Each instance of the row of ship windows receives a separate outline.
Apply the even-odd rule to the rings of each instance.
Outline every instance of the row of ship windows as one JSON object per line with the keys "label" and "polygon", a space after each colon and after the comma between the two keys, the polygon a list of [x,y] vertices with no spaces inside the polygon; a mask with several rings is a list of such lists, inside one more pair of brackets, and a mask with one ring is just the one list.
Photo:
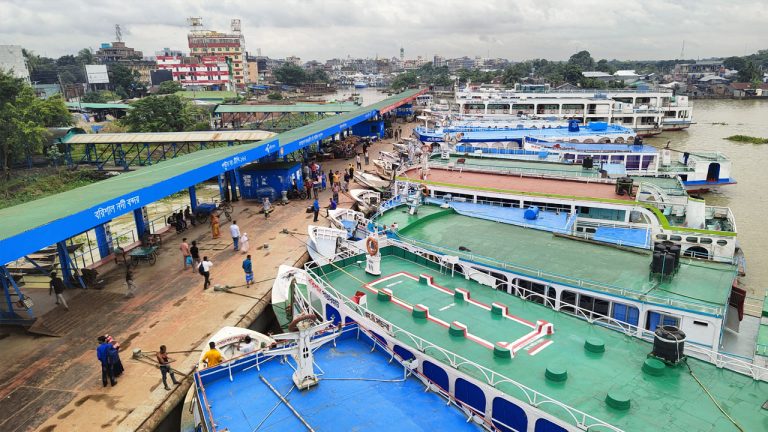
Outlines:
{"label": "row of ship windows", "polygon": [[[685,241],[689,243],[708,244],[712,244],[713,239],[709,238],[690,237],[686,237]],[[655,239],[661,240],[682,241],[682,236],[676,235],[657,234]],[[721,246],[725,246],[728,244],[727,240],[721,239],[715,241],[717,245]]]}

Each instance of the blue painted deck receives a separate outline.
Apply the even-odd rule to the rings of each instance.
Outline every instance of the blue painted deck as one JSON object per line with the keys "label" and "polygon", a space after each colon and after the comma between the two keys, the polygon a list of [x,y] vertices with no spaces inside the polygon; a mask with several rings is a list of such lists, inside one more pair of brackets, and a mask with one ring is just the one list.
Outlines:
{"label": "blue painted deck", "polygon": [[593,240],[602,242],[615,244],[625,246],[644,248],[648,248],[650,245],[650,236],[649,229],[629,228],[598,227],[593,237]]}
{"label": "blue painted deck", "polygon": [[[403,379],[403,367],[395,361],[389,365],[389,357],[378,348],[371,354],[371,341],[362,334],[360,340],[355,339],[355,331],[339,337],[335,349],[330,342],[315,352],[315,364],[324,372],[319,385],[304,391],[294,390],[285,398],[316,431],[476,431],[482,430],[472,422],[468,423],[459,410],[446,405],[446,401],[433,392],[425,392],[422,382],[413,377],[401,382],[381,382],[358,380],[334,380],[330,378],[368,378],[388,380]],[[231,383],[225,366],[215,375],[202,377],[207,400],[219,431],[240,432],[253,432],[262,421],[259,431],[298,431],[307,429],[283,403],[269,414],[280,400],[261,380],[259,375],[264,376],[283,397],[293,385],[292,378],[293,369],[288,364],[281,364],[278,358],[261,365],[261,372],[254,368],[244,371],[234,371],[242,367],[233,367],[233,379]]]}
{"label": "blue painted deck", "polygon": [[[533,220],[525,219],[524,215],[525,209],[509,207],[504,207],[468,202],[451,201],[447,203],[458,213],[462,215],[540,230],[552,232],[570,234],[569,218],[569,214],[566,212],[557,213],[544,211],[539,212],[537,219]],[[440,205],[445,203],[445,200],[430,198],[426,200],[429,203]]]}
{"label": "blue painted deck", "polygon": [[[463,135],[462,142],[486,142],[509,141],[520,141],[526,137],[530,137],[547,140],[568,140],[571,138],[589,136],[617,136],[633,135],[636,133],[632,129],[617,125],[610,124],[603,130],[594,130],[587,127],[580,127],[578,131],[571,132],[568,127],[557,127],[542,129],[523,128],[517,129],[483,129],[461,132]],[[414,131],[422,142],[442,142],[444,136],[448,131],[441,128],[435,129],[415,128]]]}

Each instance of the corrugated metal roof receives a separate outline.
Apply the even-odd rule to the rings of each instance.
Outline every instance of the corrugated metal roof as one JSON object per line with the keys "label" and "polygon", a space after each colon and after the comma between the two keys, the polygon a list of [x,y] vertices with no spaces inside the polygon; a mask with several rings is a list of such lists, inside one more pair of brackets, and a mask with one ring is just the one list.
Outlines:
{"label": "corrugated metal roof", "polygon": [[140,133],[110,133],[88,134],[75,134],[70,136],[65,142],[73,144],[100,143],[104,144],[113,143],[171,143],[194,142],[225,142],[234,141],[238,142],[245,141],[251,142],[263,140],[277,135],[272,132],[257,130],[241,130],[237,131],[206,131],[184,132]]}
{"label": "corrugated metal roof", "polygon": [[132,109],[133,107],[128,104],[116,103],[90,103],[70,102],[66,102],[66,106],[70,108],[95,109]]}
{"label": "corrugated metal roof", "polygon": [[361,108],[353,103],[308,104],[281,105],[221,105],[216,108],[215,113],[290,113],[301,112],[316,113],[321,112],[325,113],[330,112],[349,112]]}

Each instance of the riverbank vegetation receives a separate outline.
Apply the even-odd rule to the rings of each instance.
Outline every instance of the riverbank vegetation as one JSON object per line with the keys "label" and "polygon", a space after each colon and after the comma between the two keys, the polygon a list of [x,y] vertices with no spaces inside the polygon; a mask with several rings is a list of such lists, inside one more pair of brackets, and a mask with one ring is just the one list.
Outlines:
{"label": "riverbank vegetation", "polygon": [[735,135],[724,138],[727,140],[744,143],[761,144],[768,144],[768,138],[755,137],[744,135]]}
{"label": "riverbank vegetation", "polygon": [[47,167],[21,170],[17,170],[11,180],[0,180],[0,208],[10,207],[87,185],[105,178],[104,173],[91,170],[74,170],[63,168]]}

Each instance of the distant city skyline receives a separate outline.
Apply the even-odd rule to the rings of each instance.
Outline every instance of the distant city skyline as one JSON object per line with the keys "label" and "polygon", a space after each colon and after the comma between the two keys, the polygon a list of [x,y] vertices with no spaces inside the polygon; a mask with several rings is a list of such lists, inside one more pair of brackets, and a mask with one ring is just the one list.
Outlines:
{"label": "distant city skyline", "polygon": [[303,61],[336,58],[384,58],[399,57],[400,46],[405,47],[405,58],[422,57],[431,61],[433,56],[506,58],[515,61],[537,58],[565,60],[573,53],[586,49],[597,59],[644,60],[709,58],[749,54],[768,47],[768,28],[762,20],[768,15],[768,2],[693,0],[668,1],[584,0],[577,2],[549,0],[487,1],[475,4],[434,0],[411,2],[396,0],[380,3],[355,0],[318,2],[295,0],[276,2],[260,1],[218,4],[196,1],[103,0],[97,3],[68,0],[54,2],[41,0],[0,0],[0,44],[15,44],[51,58],[73,53],[86,47],[96,50],[101,43],[115,41],[114,24],[121,24],[123,41],[148,56],[165,47],[187,51],[187,17],[202,17],[206,29],[228,31],[231,18],[240,18],[247,50],[254,56],[260,47],[262,54],[273,58],[300,57]]}

